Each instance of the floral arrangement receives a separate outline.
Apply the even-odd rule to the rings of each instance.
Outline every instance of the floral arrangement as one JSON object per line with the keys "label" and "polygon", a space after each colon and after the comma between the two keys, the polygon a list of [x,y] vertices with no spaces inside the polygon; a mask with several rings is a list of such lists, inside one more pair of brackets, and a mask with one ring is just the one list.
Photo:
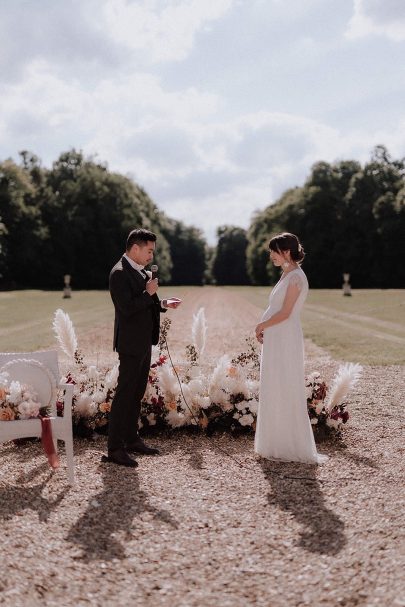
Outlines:
{"label": "floral arrangement", "polygon": [[7,421],[22,420],[39,417],[40,414],[46,414],[46,408],[42,407],[38,400],[38,396],[32,387],[26,384],[22,384],[18,381],[10,381],[9,374],[5,372],[0,373],[0,421]]}
{"label": "floral arrangement", "polygon": [[306,379],[307,403],[309,417],[315,432],[322,433],[320,432],[329,433],[331,430],[340,433],[342,426],[348,422],[349,418],[349,414],[345,401],[348,392],[353,388],[360,378],[362,370],[361,364],[347,363],[340,366],[337,373],[332,382],[330,390],[317,372],[311,373]]}
{"label": "floral arrangement", "polygon": [[[173,363],[167,343],[167,336],[172,322],[166,318],[162,323],[159,345],[153,348],[148,383],[141,407],[140,426],[146,430],[188,427],[199,427],[209,432],[216,430],[246,431],[255,430],[259,396],[259,355],[256,344],[252,338],[246,339],[246,350],[232,359],[226,355],[222,356],[213,368],[203,357],[205,349],[207,328],[204,307],[193,316],[191,336],[193,341],[186,346],[185,361]],[[55,312],[54,329],[59,345],[72,362],[72,367],[62,382],[74,384],[72,412],[75,433],[84,436],[97,432],[106,433],[108,425],[108,415],[114,395],[118,376],[118,364],[111,368],[97,369],[94,365],[87,366],[79,349],[76,335],[70,317],[60,309]],[[361,367],[350,363],[341,366],[329,390],[319,374],[315,372],[306,378],[308,413],[315,432],[323,429],[329,432],[339,432],[343,424],[347,423],[349,415],[344,401],[348,392],[360,377]],[[60,401],[57,406],[60,412],[63,405]]]}

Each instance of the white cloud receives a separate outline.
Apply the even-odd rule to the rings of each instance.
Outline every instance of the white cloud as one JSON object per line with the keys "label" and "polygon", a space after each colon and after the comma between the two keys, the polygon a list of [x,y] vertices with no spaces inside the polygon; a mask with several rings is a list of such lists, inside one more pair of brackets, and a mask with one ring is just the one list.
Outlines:
{"label": "white cloud", "polygon": [[228,11],[233,4],[233,0],[175,0],[163,2],[158,0],[144,0],[135,3],[127,0],[107,0],[103,10],[106,27],[116,41],[124,44],[130,49],[142,52],[150,61],[155,62],[179,61],[185,58],[192,48],[196,34],[211,22],[220,18]]}
{"label": "white cloud", "polygon": [[359,38],[371,35],[383,35],[395,41],[400,41],[405,40],[405,4],[403,0],[354,0],[354,13],[349,22],[346,35],[350,38]]}
{"label": "white cloud", "polygon": [[[314,161],[352,158],[365,162],[375,144],[384,143],[395,158],[405,155],[403,95],[404,81],[400,70],[387,70],[387,61],[400,65],[401,44],[392,45],[386,36],[400,40],[405,23],[403,2],[369,0],[355,1],[349,41],[342,35],[348,19],[346,2],[343,9],[331,0],[293,0],[289,3],[273,0],[72,0],[72,11],[63,3],[46,0],[20,3],[4,0],[0,7],[0,59],[2,74],[0,97],[0,158],[16,156],[18,150],[28,149],[39,155],[47,166],[69,147],[76,147],[108,163],[109,169],[131,174],[169,215],[204,228],[212,243],[216,227],[227,222],[247,227],[253,212],[275,200],[287,188],[303,184]],[[385,34],[378,39],[356,40],[370,34]],[[393,45],[399,57],[393,59]]]}

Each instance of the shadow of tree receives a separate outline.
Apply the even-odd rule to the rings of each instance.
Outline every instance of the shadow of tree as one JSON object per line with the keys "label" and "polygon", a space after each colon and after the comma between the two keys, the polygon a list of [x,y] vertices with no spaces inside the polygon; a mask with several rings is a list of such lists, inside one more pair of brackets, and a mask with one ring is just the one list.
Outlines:
{"label": "shadow of tree", "polygon": [[314,553],[332,555],[338,554],[346,544],[346,540],[344,532],[344,522],[333,511],[326,507],[320,484],[315,475],[316,466],[294,463],[276,462],[265,460],[259,460],[266,479],[270,482],[271,491],[268,495],[268,501],[270,505],[274,505],[285,511],[289,512],[302,527],[299,538],[298,545],[308,551]]}
{"label": "shadow of tree", "polygon": [[126,558],[125,547],[115,536],[122,531],[127,539],[132,539],[131,531],[135,519],[148,511],[156,520],[169,525],[174,529],[178,528],[178,523],[168,511],[156,508],[149,504],[147,494],[140,489],[138,475],[136,471],[111,464],[102,463],[100,467],[103,480],[103,488],[100,493],[94,496],[84,513],[71,528],[66,539],[71,543],[80,546],[82,550],[82,557],[83,561],[121,559]]}

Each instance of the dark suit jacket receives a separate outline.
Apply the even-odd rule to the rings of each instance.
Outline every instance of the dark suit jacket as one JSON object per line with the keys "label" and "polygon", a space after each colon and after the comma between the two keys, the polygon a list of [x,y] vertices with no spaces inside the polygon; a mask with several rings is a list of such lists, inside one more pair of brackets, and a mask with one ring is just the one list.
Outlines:
{"label": "dark suit jacket", "polygon": [[120,353],[132,355],[140,354],[153,344],[157,344],[159,339],[160,319],[160,313],[167,311],[161,307],[159,298],[156,294],[152,296],[145,291],[145,281],[141,274],[130,265],[126,258],[122,257],[120,261],[114,266],[110,273],[109,286],[111,296],[115,309],[114,336],[114,349]]}

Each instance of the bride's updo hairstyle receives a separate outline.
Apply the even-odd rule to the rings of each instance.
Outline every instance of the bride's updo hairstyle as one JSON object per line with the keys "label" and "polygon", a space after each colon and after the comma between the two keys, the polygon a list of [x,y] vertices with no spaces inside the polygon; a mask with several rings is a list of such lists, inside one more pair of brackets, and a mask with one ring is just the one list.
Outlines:
{"label": "bride's updo hairstyle", "polygon": [[290,251],[291,259],[295,262],[299,264],[304,260],[305,254],[304,250],[297,236],[288,232],[284,232],[271,238],[269,245],[269,249],[275,252],[280,253],[287,251]]}

